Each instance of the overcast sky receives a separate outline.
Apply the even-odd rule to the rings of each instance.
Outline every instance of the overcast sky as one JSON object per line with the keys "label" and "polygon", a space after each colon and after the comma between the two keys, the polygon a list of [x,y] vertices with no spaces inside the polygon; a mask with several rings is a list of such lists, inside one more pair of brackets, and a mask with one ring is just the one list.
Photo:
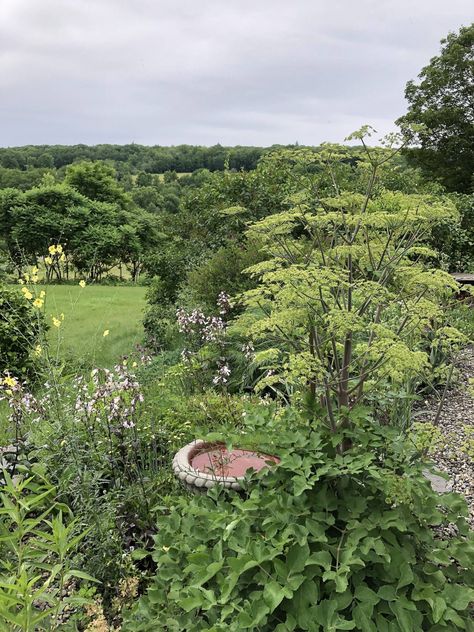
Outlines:
{"label": "overcast sky", "polygon": [[339,141],[366,122],[385,133],[393,128],[393,121],[405,111],[404,87],[439,50],[439,40],[449,32],[474,21],[474,4],[470,0],[0,0],[0,146],[31,144],[113,143],[234,145],[286,143],[317,144],[323,141]]}

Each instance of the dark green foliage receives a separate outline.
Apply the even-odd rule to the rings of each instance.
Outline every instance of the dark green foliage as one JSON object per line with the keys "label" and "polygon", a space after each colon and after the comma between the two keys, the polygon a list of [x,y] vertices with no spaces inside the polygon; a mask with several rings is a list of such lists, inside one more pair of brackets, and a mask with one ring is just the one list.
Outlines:
{"label": "dark green foliage", "polygon": [[12,375],[21,378],[26,376],[34,367],[35,363],[31,353],[34,346],[37,341],[44,326],[42,317],[17,288],[0,284],[0,376],[7,371]]}
{"label": "dark green foliage", "polygon": [[[151,252],[145,257],[144,266],[146,272],[149,277],[156,277],[160,279],[159,283],[160,289],[159,298],[160,302],[169,303],[173,303],[177,296],[181,284],[185,277],[187,267],[189,258],[189,253],[184,242],[177,238],[167,240],[162,247]],[[150,295],[150,303],[156,302],[155,295]]]}
{"label": "dark green foliage", "polygon": [[23,191],[39,185],[45,175],[51,173],[51,169],[29,169],[25,171],[23,170],[0,167],[0,189],[12,187]]}
{"label": "dark green foliage", "polygon": [[236,244],[231,244],[215,252],[209,259],[192,270],[187,275],[186,284],[191,294],[192,301],[196,304],[214,311],[219,294],[223,291],[229,295],[233,296],[254,286],[254,282],[248,275],[242,274],[243,270],[260,261],[262,257],[257,248]]}
{"label": "dark green foliage", "polygon": [[453,194],[452,198],[456,205],[460,215],[459,222],[455,223],[444,223],[434,229],[431,241],[432,246],[440,252],[442,262],[447,266],[450,272],[474,272],[474,195]]}
{"label": "dark green foliage", "polygon": [[474,24],[460,29],[458,33],[450,33],[442,42],[441,54],[432,58],[429,64],[420,71],[418,84],[413,81],[408,82],[405,93],[409,106],[408,113],[399,119],[398,124],[414,124],[424,126],[416,134],[416,138],[422,147],[406,152],[409,158],[415,165],[420,165],[429,177],[438,179],[449,191],[469,192],[473,190],[474,156]]}
{"label": "dark green foliage", "polygon": [[[131,194],[134,202],[140,207],[152,213],[159,213],[164,207],[165,203],[165,199],[163,195],[157,187],[149,185],[144,186],[138,186],[132,190]],[[145,174],[152,178],[151,174]]]}
{"label": "dark green foliage", "polygon": [[131,200],[117,182],[115,169],[103,162],[82,162],[68,166],[66,171],[65,182],[89,199],[116,204],[124,209],[131,206]]}
{"label": "dark green foliage", "polygon": [[[110,168],[99,169],[94,165],[91,173],[88,165],[75,165],[72,172],[74,184],[96,198],[88,197],[72,186],[65,183],[45,182],[38,187],[22,193],[13,189],[6,189],[0,192],[0,238],[3,237],[10,258],[19,270],[25,262],[36,263],[48,253],[48,245],[61,243],[67,255],[67,260],[80,274],[95,280],[121,262],[127,266],[134,281],[141,270],[144,256],[158,245],[160,238],[154,216],[137,207],[111,178]],[[61,269],[57,266],[48,268],[49,277],[54,273],[58,280],[62,280]],[[71,269],[66,266],[66,274]]]}
{"label": "dark green foliage", "polygon": [[143,321],[147,346],[154,351],[159,351],[173,347],[175,341],[179,334],[177,330],[175,309],[170,304],[162,304],[158,302],[147,307]]}
{"label": "dark green foliage", "polygon": [[54,167],[59,168],[83,160],[112,162],[116,168],[124,164],[131,172],[162,173],[169,171],[181,173],[194,171],[198,169],[223,170],[227,160],[231,169],[254,169],[258,160],[265,150],[258,147],[223,147],[219,145],[211,147],[184,145],[168,147],[156,146],[149,147],[135,144],[121,145],[111,145],[104,144],[93,146],[81,145],[69,146],[57,145],[29,146],[0,149],[0,166],[10,169],[17,169]]}
{"label": "dark green foliage", "polygon": [[[281,464],[251,481],[247,495],[216,493],[184,499],[160,519],[153,557],[158,569],[145,597],[140,601],[125,630],[146,632],[158,629],[177,632],[207,630],[227,632],[249,630],[262,632],[354,630],[361,632],[402,632],[474,630],[468,611],[469,602],[474,598],[474,543],[463,517],[467,511],[464,501],[454,494],[437,495],[422,474],[423,464],[395,431],[373,425],[360,410],[356,427],[350,438],[354,447],[343,455],[337,452],[343,437],[330,436],[321,430],[308,431],[293,418],[291,432],[283,433],[284,421],[280,419],[275,427],[272,442],[267,419],[259,418],[267,438],[261,448],[281,455]],[[457,524],[460,533],[449,540],[442,540],[436,530],[450,522]]]}

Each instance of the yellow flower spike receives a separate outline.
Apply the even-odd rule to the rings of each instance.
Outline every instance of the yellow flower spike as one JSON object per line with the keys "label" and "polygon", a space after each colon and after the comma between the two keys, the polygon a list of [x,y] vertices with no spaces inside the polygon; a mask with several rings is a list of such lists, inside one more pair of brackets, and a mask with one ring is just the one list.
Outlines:
{"label": "yellow flower spike", "polygon": [[32,273],[33,275],[37,275],[37,274],[39,270],[38,270],[37,266],[34,266],[32,269]]}
{"label": "yellow flower spike", "polygon": [[33,297],[33,295],[28,289],[25,293],[24,291],[24,296],[27,300],[31,300]]}
{"label": "yellow flower spike", "polygon": [[59,328],[61,325],[61,320],[53,316],[52,318],[52,322],[54,326],[54,327]]}
{"label": "yellow flower spike", "polygon": [[65,315],[64,317],[64,313],[61,313],[60,316],[61,321],[64,321]]}
{"label": "yellow flower spike", "polygon": [[37,308],[41,308],[43,306],[44,302],[41,298],[38,298],[33,301],[33,306]]}
{"label": "yellow flower spike", "polygon": [[35,347],[34,351],[33,353],[35,357],[40,357],[42,354],[42,346],[39,344],[38,343]]}
{"label": "yellow flower spike", "polygon": [[57,245],[56,248],[56,253],[61,254],[63,253],[63,249],[61,245]]}
{"label": "yellow flower spike", "polygon": [[34,275],[31,279],[32,283],[34,283],[34,284],[38,282],[38,276]]}
{"label": "yellow flower spike", "polygon": [[86,284],[85,280],[81,280],[79,283],[79,285],[82,289],[83,288],[87,285]]}
{"label": "yellow flower spike", "polygon": [[25,283],[26,281],[27,283],[30,279],[30,278],[29,274],[25,273],[24,276]]}
{"label": "yellow flower spike", "polygon": [[55,245],[52,245],[48,247],[48,252],[52,255],[56,254],[57,250],[57,249]]}
{"label": "yellow flower spike", "polygon": [[46,293],[43,289],[40,293],[40,298],[44,298],[46,295]]}
{"label": "yellow flower spike", "polygon": [[47,256],[44,259],[45,264],[48,265],[52,265],[53,261],[51,257]]}
{"label": "yellow flower spike", "polygon": [[28,288],[26,287],[22,287],[21,290],[23,294],[25,294],[29,292]]}
{"label": "yellow flower spike", "polygon": [[105,337],[109,335],[109,331],[107,328],[103,333],[103,337]]}
{"label": "yellow flower spike", "polygon": [[8,376],[3,379],[3,384],[13,388],[14,387],[18,384],[17,383],[16,379],[10,376]]}
{"label": "yellow flower spike", "polygon": [[137,367],[138,365],[136,361],[134,361],[132,365],[133,368]]}
{"label": "yellow flower spike", "polygon": [[18,284],[22,285],[24,284],[24,280],[21,278],[18,279]]}
{"label": "yellow flower spike", "polygon": [[63,262],[66,260],[66,257],[64,253],[63,253],[60,258],[60,261]]}

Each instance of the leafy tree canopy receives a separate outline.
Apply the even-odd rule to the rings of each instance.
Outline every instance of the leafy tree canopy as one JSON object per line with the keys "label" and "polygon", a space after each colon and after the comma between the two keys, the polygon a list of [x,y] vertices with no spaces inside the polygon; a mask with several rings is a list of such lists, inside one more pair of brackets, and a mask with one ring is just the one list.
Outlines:
{"label": "leafy tree canopy", "polygon": [[409,103],[408,113],[397,121],[400,125],[414,124],[422,126],[415,136],[420,145],[420,149],[411,149],[408,154],[413,163],[421,166],[432,177],[436,177],[449,191],[470,192],[473,187],[474,157],[474,23],[469,26],[461,28],[457,34],[451,33],[443,41],[440,55],[433,57],[428,65],[422,69],[419,75],[420,82],[409,81],[406,87],[405,95]]}

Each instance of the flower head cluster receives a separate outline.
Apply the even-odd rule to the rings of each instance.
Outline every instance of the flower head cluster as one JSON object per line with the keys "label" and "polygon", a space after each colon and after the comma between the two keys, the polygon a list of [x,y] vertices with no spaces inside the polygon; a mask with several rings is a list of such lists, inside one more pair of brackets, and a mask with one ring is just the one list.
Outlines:
{"label": "flower head cluster", "polygon": [[255,350],[254,346],[252,342],[247,342],[242,346],[241,350],[247,360],[253,360],[255,355]]}
{"label": "flower head cluster", "polygon": [[63,250],[63,248],[60,244],[54,245],[55,244],[48,246],[48,251],[49,255],[45,256],[44,259],[45,264],[50,266],[59,261],[63,263],[66,259],[66,256]]}
{"label": "flower head cluster", "polygon": [[136,353],[139,354],[140,363],[144,365],[145,365],[149,364],[152,360],[153,359],[151,355],[150,354],[149,349],[143,345],[139,344],[138,343],[135,347]]}
{"label": "flower head cluster", "polygon": [[41,412],[41,406],[37,399],[27,390],[26,385],[8,373],[2,378],[0,376],[0,401],[5,400],[8,404],[10,410],[9,421],[17,426],[22,422],[25,416]]}
{"label": "flower head cluster", "polygon": [[217,305],[220,311],[220,315],[226,315],[230,310],[232,306],[231,304],[229,295],[226,292],[222,291],[219,295],[217,299]]}
{"label": "flower head cluster", "polygon": [[206,321],[206,317],[200,310],[194,309],[191,313],[187,313],[183,308],[178,308],[176,312],[176,316],[179,330],[181,333],[190,334],[195,333],[196,329],[202,327]]}
{"label": "flower head cluster", "polygon": [[52,323],[54,327],[58,328],[61,327],[62,323],[63,322],[65,317],[63,313],[62,313],[57,317],[51,314]]}
{"label": "flower head cluster", "polygon": [[228,381],[231,371],[226,359],[227,358],[221,357],[218,362],[218,369],[216,374],[213,379],[213,385],[225,385]]}
{"label": "flower head cluster", "polygon": [[224,292],[220,292],[217,301],[217,305],[219,309],[219,315],[206,316],[199,308],[189,312],[182,308],[177,309],[176,315],[179,331],[187,336],[189,344],[181,353],[183,363],[190,364],[193,357],[198,358],[199,351],[204,345],[215,344],[219,346],[221,355],[217,362],[217,371],[212,380],[214,385],[226,385],[231,372],[227,360],[223,356],[226,343],[227,324],[224,317],[231,309],[230,297]]}
{"label": "flower head cluster", "polygon": [[123,363],[115,366],[113,370],[103,369],[94,369],[91,373],[91,383],[86,382],[82,376],[76,379],[75,384],[77,391],[77,395],[75,403],[75,411],[78,416],[89,421],[96,420],[104,417],[107,422],[116,430],[123,428],[129,429],[135,426],[136,411],[139,404],[143,402],[143,397],[140,386],[135,377]]}
{"label": "flower head cluster", "polygon": [[226,329],[226,324],[223,319],[217,316],[205,316],[203,312],[197,309],[194,310],[188,314],[183,308],[178,308],[176,314],[179,331],[188,335],[195,335],[201,343],[206,343],[219,342],[222,338]]}
{"label": "flower head cluster", "polygon": [[[39,309],[43,307],[44,303],[44,298],[46,294],[43,290],[38,294],[34,295],[26,285],[23,284],[30,281],[28,280],[19,279],[23,285],[21,291],[23,295],[26,300],[31,301],[33,306]],[[30,278],[34,284],[37,279],[37,277]],[[24,276],[30,279],[29,274]]]}
{"label": "flower head cluster", "polygon": [[23,285],[28,283],[32,283],[34,284],[38,282],[38,274],[39,270],[38,270],[37,266],[33,266],[30,271],[30,273],[23,273],[23,274],[18,280],[18,284]]}
{"label": "flower head cluster", "polygon": [[181,352],[181,358],[182,362],[186,364],[189,363],[193,355],[191,351],[190,350],[185,348]]}

